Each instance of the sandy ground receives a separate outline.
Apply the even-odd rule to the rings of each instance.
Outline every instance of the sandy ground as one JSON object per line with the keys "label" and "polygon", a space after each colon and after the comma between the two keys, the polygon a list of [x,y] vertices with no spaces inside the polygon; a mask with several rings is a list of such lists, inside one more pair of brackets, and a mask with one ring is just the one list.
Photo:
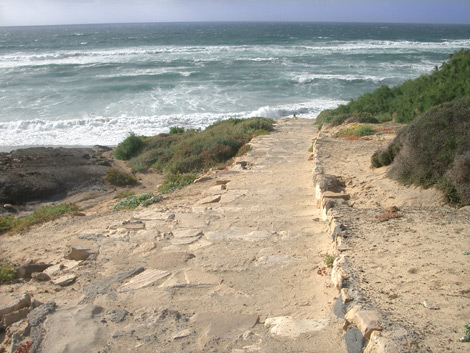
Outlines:
{"label": "sandy ground", "polygon": [[[84,209],[85,216],[62,219],[14,236],[2,237],[1,246],[2,257],[14,263],[41,262],[63,265],[57,272],[50,271],[53,280],[68,274],[77,276],[73,283],[65,286],[54,285],[51,281],[20,280],[12,284],[0,286],[0,300],[4,303],[25,293],[30,293],[41,302],[55,301],[57,308],[44,323],[45,332],[37,351],[48,352],[198,352],[341,352],[346,350],[342,341],[342,321],[333,314],[332,307],[337,294],[326,275],[319,275],[316,270],[323,266],[322,255],[330,245],[325,222],[320,221],[314,196],[309,148],[316,133],[311,120],[281,120],[271,135],[258,137],[252,142],[253,150],[238,160],[228,170],[209,173],[209,179],[174,193],[161,203],[132,211],[112,212],[113,194],[93,195],[75,195],[72,200],[79,202]],[[64,258],[64,251],[68,244],[89,248],[98,254],[87,260],[69,264]],[[143,174],[143,186],[135,192],[155,190],[158,182]],[[4,339],[5,347],[10,343],[8,335]]]}
{"label": "sandy ground", "polygon": [[[345,192],[351,195],[349,206],[341,209],[340,221],[347,227],[348,238],[343,253],[351,264],[355,282],[364,296],[364,301],[370,303],[383,313],[391,331],[400,327],[407,329],[410,347],[408,351],[431,352],[469,352],[470,344],[457,341],[465,334],[464,326],[470,322],[470,256],[464,254],[470,250],[470,211],[468,207],[458,210],[444,205],[442,195],[434,189],[425,190],[411,186],[403,186],[385,176],[387,167],[376,169],[370,168],[370,157],[379,146],[384,146],[395,136],[390,133],[353,140],[340,139],[333,137],[339,128],[330,128],[323,133],[324,139],[319,156],[326,173],[340,176],[346,184]],[[394,206],[398,207],[401,217],[382,222],[377,217],[384,214],[384,210]],[[389,123],[384,130],[390,132],[399,127]]]}
{"label": "sandy ground", "polygon": [[[49,281],[21,280],[0,286],[0,305],[29,292],[41,302],[55,301],[58,309],[45,320],[43,335],[37,351],[48,352],[272,352],[345,352],[341,319],[334,316],[332,307],[338,294],[330,282],[328,269],[323,273],[322,255],[331,248],[331,238],[318,210],[313,188],[311,155],[308,151],[317,132],[311,121],[282,119],[271,135],[257,137],[252,142],[253,150],[235,162],[228,170],[209,172],[209,179],[171,194],[161,203],[131,211],[111,212],[116,192],[78,194],[69,199],[83,206],[85,216],[62,219],[13,236],[2,236],[0,244],[1,257],[16,264],[43,262],[63,266],[55,272],[50,271],[53,280],[68,273],[77,277],[71,285],[59,286]],[[351,196],[347,207],[341,207],[340,221],[347,227],[347,242],[341,249],[351,265],[355,287],[361,289],[362,301],[372,305],[382,313],[384,330],[405,330],[406,342],[403,352],[468,352],[469,343],[458,343],[470,316],[470,256],[464,254],[470,250],[470,210],[446,207],[437,191],[402,186],[385,177],[386,168],[370,169],[370,157],[375,150],[389,141],[398,126],[390,125],[383,134],[352,141],[334,138],[334,129],[321,132],[324,141],[318,156],[326,173],[340,176],[346,184],[345,192]],[[72,262],[63,258],[67,244],[87,247],[98,254],[84,261]],[[162,178],[147,174],[140,176],[142,184],[135,192],[155,191]],[[394,205],[402,217],[379,223],[377,217]],[[3,335],[0,339],[9,352],[12,337]]]}

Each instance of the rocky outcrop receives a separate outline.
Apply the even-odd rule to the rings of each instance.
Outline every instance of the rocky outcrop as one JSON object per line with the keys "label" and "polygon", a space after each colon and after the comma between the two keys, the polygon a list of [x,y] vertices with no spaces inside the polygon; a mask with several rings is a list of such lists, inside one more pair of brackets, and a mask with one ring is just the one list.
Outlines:
{"label": "rocky outcrop", "polygon": [[110,163],[103,155],[104,147],[88,148],[48,148],[39,147],[35,148],[19,149],[9,153],[0,153],[0,203],[17,205],[32,201],[49,201],[61,199],[71,192],[78,190],[82,191],[95,186],[103,187],[103,177]]}

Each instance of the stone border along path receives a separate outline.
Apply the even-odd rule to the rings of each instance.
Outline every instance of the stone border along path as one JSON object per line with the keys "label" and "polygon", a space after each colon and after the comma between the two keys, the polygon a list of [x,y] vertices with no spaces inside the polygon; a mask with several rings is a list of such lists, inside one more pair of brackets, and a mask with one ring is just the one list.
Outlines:
{"label": "stone border along path", "polygon": [[[62,257],[46,271],[52,281],[67,275],[74,279],[53,287],[50,281],[33,283],[38,300],[49,303],[28,309],[29,326],[12,335],[12,349],[27,340],[33,342],[29,352],[152,352],[346,352],[340,318],[333,314],[333,303],[337,292],[326,275],[322,256],[332,246],[327,223],[321,220],[312,180],[312,162],[308,151],[317,130],[310,119],[279,119],[273,132],[269,135],[256,137],[251,143],[252,151],[236,160],[232,168],[214,174],[189,188],[205,190],[203,197],[190,193],[180,200],[171,200],[132,212],[126,211],[60,221],[35,231],[35,243],[29,251],[59,254],[65,240],[78,249],[66,248],[66,260]],[[79,260],[71,258],[74,252],[89,258]],[[16,289],[16,294],[31,285],[27,284]],[[56,238],[48,239],[52,231]]]}
{"label": "stone border along path", "polygon": [[344,338],[348,352],[381,353],[395,353],[407,351],[403,345],[406,340],[407,331],[396,323],[391,331],[384,331],[385,319],[381,313],[369,303],[365,302],[362,294],[354,280],[356,275],[347,258],[342,252],[350,249],[347,245],[347,238],[352,236],[346,225],[341,222],[342,215],[349,207],[346,201],[350,199],[349,195],[344,192],[344,185],[340,177],[324,173],[324,167],[328,157],[323,155],[322,150],[323,135],[320,129],[313,145],[313,153],[314,159],[313,176],[316,201],[321,213],[322,220],[328,222],[329,233],[332,241],[331,247],[333,254],[339,254],[335,259],[331,273],[331,279],[335,287],[340,293],[335,306],[335,313],[344,319],[343,328],[345,332]]}

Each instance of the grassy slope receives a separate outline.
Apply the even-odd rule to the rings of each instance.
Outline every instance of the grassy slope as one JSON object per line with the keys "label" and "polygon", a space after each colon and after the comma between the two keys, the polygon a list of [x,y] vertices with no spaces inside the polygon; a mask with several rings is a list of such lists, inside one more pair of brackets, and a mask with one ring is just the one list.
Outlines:
{"label": "grassy slope", "polygon": [[398,86],[391,88],[385,85],[371,93],[367,93],[346,105],[342,105],[333,110],[324,110],[317,119],[317,124],[330,123],[336,120],[343,120],[347,117],[352,116],[374,117],[381,121],[394,120],[398,122],[408,123],[434,106],[470,95],[470,50],[462,50],[450,56],[449,62],[443,63],[441,67],[436,67],[430,75],[423,75],[414,80],[409,80]]}

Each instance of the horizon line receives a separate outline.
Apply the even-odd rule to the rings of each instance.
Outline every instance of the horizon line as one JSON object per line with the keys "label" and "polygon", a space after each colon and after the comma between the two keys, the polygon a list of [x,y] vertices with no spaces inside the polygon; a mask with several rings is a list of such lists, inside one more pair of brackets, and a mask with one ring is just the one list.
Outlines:
{"label": "horizon line", "polygon": [[470,23],[449,23],[411,22],[406,21],[404,22],[391,22],[369,21],[314,21],[274,20],[265,21],[261,20],[231,20],[229,21],[221,20],[207,21],[156,21],[150,22],[146,21],[138,22],[113,22],[91,23],[79,23],[57,24],[43,24],[21,25],[10,25],[4,26],[0,25],[0,28],[36,27],[49,27],[72,26],[89,26],[112,25],[125,25],[148,24],[175,24],[192,23],[196,24],[211,23],[306,23],[329,24],[367,24],[390,25],[422,25],[437,26],[441,25],[450,26],[470,26]]}

